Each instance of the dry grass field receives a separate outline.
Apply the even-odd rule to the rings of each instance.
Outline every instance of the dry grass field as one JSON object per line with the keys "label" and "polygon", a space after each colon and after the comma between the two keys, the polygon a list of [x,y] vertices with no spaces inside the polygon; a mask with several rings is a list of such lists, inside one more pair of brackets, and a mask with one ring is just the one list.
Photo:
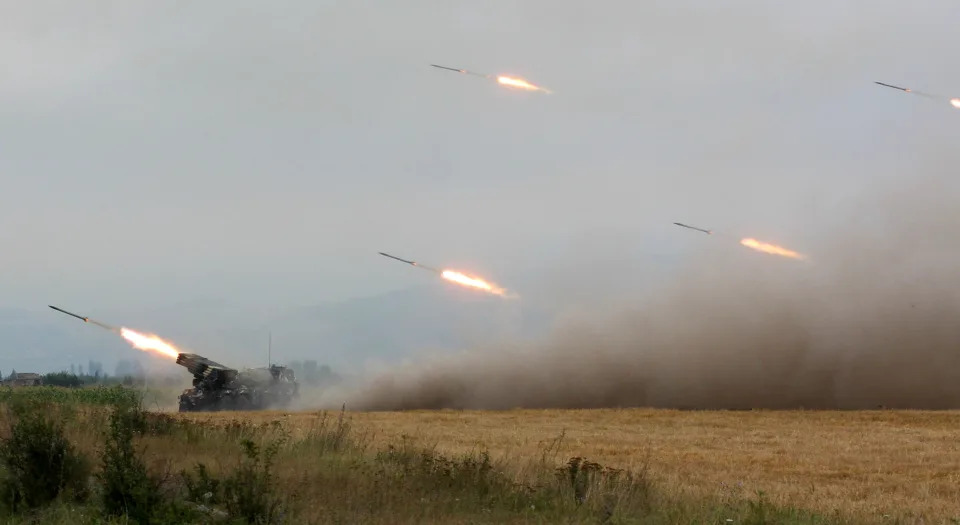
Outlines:
{"label": "dry grass field", "polygon": [[[607,466],[638,469],[646,462],[657,483],[684,498],[750,498],[763,490],[774,503],[874,522],[912,522],[947,523],[960,518],[960,413],[915,411],[680,411],[637,409],[594,410],[431,411],[348,413],[356,430],[374,445],[394,443],[406,436],[409,441],[447,453],[488,450],[492,457],[518,461],[539,459],[545,448],[562,436],[556,456],[558,463],[572,456],[582,456]],[[294,433],[312,428],[319,416],[313,413],[262,412],[258,413],[202,413],[177,416],[191,420],[224,423],[232,421],[263,423],[278,420]]]}
{"label": "dry grass field", "polygon": [[137,391],[119,388],[97,390],[42,388],[0,392],[0,523],[286,523],[518,523],[759,524],[960,523],[960,451],[957,442],[960,413],[919,411],[679,411],[646,409],[364,412],[230,412],[180,414],[162,411],[143,412]]}

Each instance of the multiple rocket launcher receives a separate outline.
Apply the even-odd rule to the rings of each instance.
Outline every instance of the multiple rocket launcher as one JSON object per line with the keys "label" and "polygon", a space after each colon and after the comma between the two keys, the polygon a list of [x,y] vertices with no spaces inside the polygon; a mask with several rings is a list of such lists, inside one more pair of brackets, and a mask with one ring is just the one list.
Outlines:
{"label": "multiple rocket launcher", "polygon": [[179,411],[238,410],[256,410],[270,408],[283,408],[298,396],[299,386],[292,371],[282,366],[271,365],[264,369],[249,369],[239,370],[228,367],[197,354],[181,352],[172,345],[155,336],[142,334],[123,327],[119,329],[49,304],[51,309],[118,333],[135,347],[163,354],[188,370],[194,376],[193,387],[183,391],[179,397]]}

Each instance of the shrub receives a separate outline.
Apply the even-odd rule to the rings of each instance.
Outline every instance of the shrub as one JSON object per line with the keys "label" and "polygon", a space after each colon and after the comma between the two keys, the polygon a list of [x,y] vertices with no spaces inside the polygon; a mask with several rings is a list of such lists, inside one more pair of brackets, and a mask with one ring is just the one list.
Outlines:
{"label": "shrub", "polygon": [[120,402],[115,405],[109,419],[109,425],[101,458],[102,471],[98,475],[102,486],[101,498],[103,509],[108,515],[125,516],[139,523],[149,523],[152,515],[162,501],[159,480],[150,476],[140,456],[134,448],[133,439],[135,432],[144,426],[145,417],[139,404],[131,402]]}
{"label": "shrub", "polygon": [[87,481],[91,467],[67,439],[64,432],[63,416],[46,404],[32,403],[14,406],[14,420],[8,436],[0,444],[0,459],[6,471],[2,483],[2,494],[6,503],[15,512],[23,508],[35,508],[49,503],[66,491],[71,493],[76,500],[83,500],[87,495]]}
{"label": "shrub", "polygon": [[263,450],[251,440],[245,440],[241,443],[244,449],[244,456],[234,473],[222,481],[223,499],[227,510],[231,517],[239,517],[252,524],[267,524],[279,522],[281,518],[281,502],[277,495],[273,475],[271,470],[273,459],[282,444],[283,440],[276,441]]}
{"label": "shrub", "polygon": [[279,439],[263,449],[249,439],[243,439],[241,443],[243,450],[243,455],[236,469],[225,478],[219,479],[210,474],[205,464],[199,463],[194,466],[195,476],[183,470],[181,475],[187,494],[187,499],[200,505],[200,509],[216,514],[220,511],[207,506],[222,506],[231,519],[245,523],[266,525],[281,522],[283,517],[282,501],[277,494],[276,483],[272,471],[273,460],[285,440]]}
{"label": "shrub", "polygon": [[196,478],[188,472],[182,470],[181,474],[187,494],[188,501],[214,505],[221,503],[220,491],[221,485],[221,481],[210,474],[205,464],[197,463],[194,468],[196,474]]}

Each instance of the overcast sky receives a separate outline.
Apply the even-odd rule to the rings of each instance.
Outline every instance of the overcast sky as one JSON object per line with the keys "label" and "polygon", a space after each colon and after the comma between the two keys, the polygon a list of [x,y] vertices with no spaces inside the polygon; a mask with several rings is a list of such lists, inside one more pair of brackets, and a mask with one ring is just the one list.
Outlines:
{"label": "overcast sky", "polygon": [[[949,105],[877,86],[875,80],[948,95],[959,94],[960,11],[955,1],[756,2],[390,1],[186,2],[0,1],[0,306],[36,309],[59,303],[83,309],[135,307],[208,299],[282,307],[379,293],[414,283],[409,270],[375,254],[382,250],[436,265],[457,265],[502,280],[550,271],[552,258],[565,255],[587,270],[624,254],[682,252],[706,240],[672,228],[673,220],[744,233],[801,248],[864,188],[908,176],[916,163],[956,144],[960,113]],[[550,95],[512,91],[483,79],[430,68],[430,63],[523,77],[555,91]]]}

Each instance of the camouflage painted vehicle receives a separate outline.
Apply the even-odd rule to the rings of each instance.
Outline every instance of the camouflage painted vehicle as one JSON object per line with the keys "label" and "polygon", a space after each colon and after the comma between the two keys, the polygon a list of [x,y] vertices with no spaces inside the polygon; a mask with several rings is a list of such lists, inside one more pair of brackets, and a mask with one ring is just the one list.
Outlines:
{"label": "camouflage painted vehicle", "polygon": [[194,375],[193,387],[184,391],[179,398],[179,412],[198,411],[254,410],[283,408],[298,397],[298,384],[295,379],[293,371],[286,367],[274,365],[262,368],[248,368],[241,371],[227,367],[196,354],[180,353],[176,362],[187,369]]}

